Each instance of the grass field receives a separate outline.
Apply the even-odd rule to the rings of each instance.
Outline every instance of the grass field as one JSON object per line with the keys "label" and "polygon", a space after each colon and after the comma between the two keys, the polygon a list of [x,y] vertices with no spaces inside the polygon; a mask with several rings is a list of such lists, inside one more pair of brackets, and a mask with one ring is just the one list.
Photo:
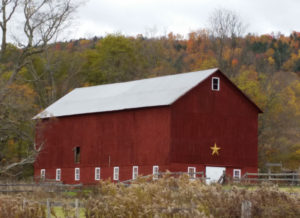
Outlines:
{"label": "grass field", "polygon": [[[54,207],[53,206],[53,211],[55,215],[52,215],[52,217],[56,217],[55,216],[59,218],[75,217],[75,210],[72,210],[66,215],[63,208],[64,207],[58,206]],[[84,218],[85,216],[85,210],[84,208],[80,208],[79,211],[79,216],[80,218]]]}
{"label": "grass field", "polygon": [[[263,184],[266,186],[275,187],[280,191],[288,193],[296,194],[300,194],[300,184],[298,185],[281,185],[273,184],[269,183],[271,184]],[[261,185],[247,185],[233,184],[235,185],[229,184],[231,185],[224,185],[223,188],[229,190],[233,187],[236,187],[247,190],[255,190],[261,187]]]}

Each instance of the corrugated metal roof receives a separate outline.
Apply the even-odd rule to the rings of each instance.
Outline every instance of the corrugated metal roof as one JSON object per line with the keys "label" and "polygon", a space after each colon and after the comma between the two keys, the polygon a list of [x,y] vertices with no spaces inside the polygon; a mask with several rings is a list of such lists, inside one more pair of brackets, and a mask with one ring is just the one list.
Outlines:
{"label": "corrugated metal roof", "polygon": [[65,116],[90,113],[114,111],[137,108],[170,105],[187,92],[218,70],[217,68],[207,70],[173,75],[171,75],[126,82],[102,85],[89,87],[77,88],[72,91],[55,102],[32,119]]}

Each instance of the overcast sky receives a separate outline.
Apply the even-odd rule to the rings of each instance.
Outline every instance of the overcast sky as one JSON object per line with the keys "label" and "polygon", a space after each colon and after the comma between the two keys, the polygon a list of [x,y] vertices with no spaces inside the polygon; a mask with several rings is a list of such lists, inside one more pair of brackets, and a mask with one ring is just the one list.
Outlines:
{"label": "overcast sky", "polygon": [[207,21],[210,14],[217,8],[223,8],[232,10],[239,14],[245,24],[248,24],[247,32],[259,34],[275,32],[279,31],[287,35],[294,30],[300,31],[300,24],[299,20],[300,14],[300,0],[87,0],[87,2],[81,7],[76,15],[77,19],[73,22],[77,23],[68,37],[73,38],[103,36],[108,33],[114,33],[119,32],[126,35],[147,34],[152,34],[160,35],[172,32],[185,35],[190,31],[208,27]]}

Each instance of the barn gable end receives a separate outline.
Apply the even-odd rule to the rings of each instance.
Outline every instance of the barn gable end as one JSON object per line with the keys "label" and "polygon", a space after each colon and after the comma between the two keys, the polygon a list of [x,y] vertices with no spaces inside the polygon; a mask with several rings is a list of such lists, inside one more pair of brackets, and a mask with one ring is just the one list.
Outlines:
{"label": "barn gable end", "polygon": [[[171,107],[171,162],[177,167],[181,164],[189,163],[193,165],[235,167],[240,169],[244,165],[253,170],[257,169],[257,128],[258,124],[257,122],[258,114],[261,110],[242,94],[240,90],[219,71],[217,71],[185,95],[176,101]],[[220,91],[212,91],[212,77],[218,77],[220,80]],[[212,155],[212,148],[216,144],[220,149],[218,155]]]}

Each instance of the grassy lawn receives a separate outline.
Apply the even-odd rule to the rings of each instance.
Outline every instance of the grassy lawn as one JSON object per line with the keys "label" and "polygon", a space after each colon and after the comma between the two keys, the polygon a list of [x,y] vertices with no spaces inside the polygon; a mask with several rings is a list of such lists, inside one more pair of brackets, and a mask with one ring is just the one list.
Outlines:
{"label": "grassy lawn", "polygon": [[[281,191],[289,193],[296,193],[300,194],[300,188],[299,184],[298,186],[289,186],[287,185],[283,186],[279,186],[278,184],[278,189]],[[242,189],[251,190],[255,190],[259,187],[261,186],[255,185],[245,185],[235,184],[233,185],[225,185],[222,187],[226,190],[230,190],[233,186],[235,186]],[[274,186],[276,186],[275,184]]]}
{"label": "grassy lawn", "polygon": [[[59,206],[54,207],[52,208],[55,213],[55,214],[57,218],[64,218],[67,216],[65,216],[63,207]],[[75,218],[75,209],[74,209],[70,212],[69,210],[67,217],[73,217],[74,216]],[[84,208],[80,208],[80,217],[84,218],[85,216],[85,210]],[[55,216],[52,215],[51,217],[55,217]]]}
{"label": "grassy lawn", "polygon": [[290,193],[296,193],[300,194],[300,186],[281,186],[280,185],[279,190]]}

